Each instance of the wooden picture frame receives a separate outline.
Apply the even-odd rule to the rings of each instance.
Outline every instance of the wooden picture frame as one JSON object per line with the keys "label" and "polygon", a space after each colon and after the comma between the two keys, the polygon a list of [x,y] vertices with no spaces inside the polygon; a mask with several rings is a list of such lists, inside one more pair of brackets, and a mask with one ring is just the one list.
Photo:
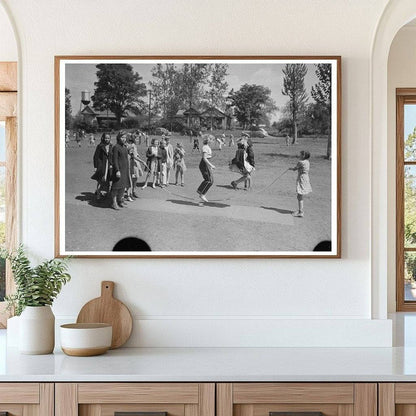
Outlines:
{"label": "wooden picture frame", "polygon": [[[135,258],[341,258],[341,56],[55,56],[55,256]],[[112,148],[121,129],[130,142],[136,137],[137,160],[128,146],[128,168],[117,166],[126,156],[105,156],[105,176],[100,175],[95,192],[95,182],[90,178],[94,172],[92,159],[100,138],[109,133]],[[152,138],[160,139],[162,134],[170,135],[171,145],[184,148],[186,168],[184,186],[180,186],[181,174],[173,182],[179,161],[174,161],[170,179],[166,181],[165,151],[154,145],[152,155],[144,160]],[[210,148],[211,163],[217,169],[207,168],[215,177],[213,186],[210,176],[204,183],[212,187],[207,195],[200,171],[207,164],[208,150],[204,147],[202,162],[195,141],[202,147],[204,140]],[[149,187],[137,191],[138,200],[126,203],[127,194],[148,182],[144,178],[150,170]],[[248,147],[252,145],[256,162],[252,171]],[[119,101],[120,84],[129,100]],[[117,193],[115,183],[122,183],[126,194]],[[144,170],[144,176],[138,177],[137,164]],[[171,164],[168,148],[167,167]],[[162,188],[155,187],[159,178]],[[119,204],[128,206],[117,210]],[[150,187],[154,178],[155,189]],[[307,153],[311,153],[310,166]],[[241,190],[245,183],[248,190]]]}

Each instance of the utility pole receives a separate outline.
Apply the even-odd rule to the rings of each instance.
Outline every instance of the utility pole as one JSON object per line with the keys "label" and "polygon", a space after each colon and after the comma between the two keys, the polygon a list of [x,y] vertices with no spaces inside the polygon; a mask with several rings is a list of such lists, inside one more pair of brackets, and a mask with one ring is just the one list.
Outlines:
{"label": "utility pole", "polygon": [[150,135],[151,114],[151,105],[152,91],[150,90],[148,90],[149,95],[149,99],[148,116],[148,131]]}

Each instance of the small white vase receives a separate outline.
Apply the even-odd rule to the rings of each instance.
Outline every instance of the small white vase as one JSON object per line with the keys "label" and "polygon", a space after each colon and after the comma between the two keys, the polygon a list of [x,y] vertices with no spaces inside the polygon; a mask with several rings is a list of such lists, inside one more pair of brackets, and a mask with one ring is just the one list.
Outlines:
{"label": "small white vase", "polygon": [[27,306],[25,308],[20,316],[19,323],[19,352],[23,354],[31,354],[35,355],[40,354],[48,354],[53,352],[54,348],[55,336],[54,332],[55,326],[55,318],[50,306]]}

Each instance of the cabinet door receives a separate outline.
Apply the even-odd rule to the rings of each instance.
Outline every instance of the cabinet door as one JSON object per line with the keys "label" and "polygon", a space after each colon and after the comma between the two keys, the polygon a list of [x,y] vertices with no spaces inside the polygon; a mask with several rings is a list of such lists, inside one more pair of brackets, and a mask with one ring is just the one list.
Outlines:
{"label": "cabinet door", "polygon": [[54,385],[50,383],[0,383],[0,415],[15,416],[53,416],[54,412]]}
{"label": "cabinet door", "polygon": [[122,416],[128,412],[132,416],[136,413],[140,416],[215,416],[215,384],[211,383],[80,383],[74,384],[62,383],[55,386],[55,416]]}
{"label": "cabinet door", "polygon": [[380,416],[416,416],[416,383],[379,383],[379,409]]}
{"label": "cabinet door", "polygon": [[377,385],[372,383],[238,383],[219,383],[217,387],[217,416],[377,416]]}

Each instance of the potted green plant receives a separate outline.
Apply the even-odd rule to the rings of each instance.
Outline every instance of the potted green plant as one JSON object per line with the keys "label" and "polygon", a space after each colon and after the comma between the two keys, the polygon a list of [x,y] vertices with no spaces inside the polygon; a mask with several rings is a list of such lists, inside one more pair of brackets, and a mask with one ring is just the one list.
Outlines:
{"label": "potted green plant", "polygon": [[47,354],[52,352],[54,348],[54,340],[55,318],[51,309],[51,305],[63,287],[71,278],[68,272],[68,258],[47,260],[33,267],[30,262],[22,244],[14,251],[0,250],[0,256],[9,260],[16,286],[16,293],[5,297],[9,310],[19,317],[19,352],[27,354]]}

